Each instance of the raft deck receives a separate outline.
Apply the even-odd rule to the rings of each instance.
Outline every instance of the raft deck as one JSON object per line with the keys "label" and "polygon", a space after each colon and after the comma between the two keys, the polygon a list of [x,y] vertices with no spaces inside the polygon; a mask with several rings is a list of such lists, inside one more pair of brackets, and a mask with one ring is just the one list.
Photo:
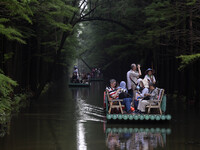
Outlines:
{"label": "raft deck", "polygon": [[[135,121],[137,122],[152,121],[156,122],[155,121],[159,122],[163,121],[167,121],[171,120],[172,116],[169,114],[161,114],[163,115],[157,114],[135,114],[137,113],[129,114],[109,114],[108,111],[109,108],[108,103],[108,99],[106,94],[105,99],[105,103],[106,117],[108,122],[111,121],[119,121],[123,122],[124,121]],[[166,111],[166,95],[163,96],[164,99],[162,101],[161,108],[163,113],[167,112]]]}

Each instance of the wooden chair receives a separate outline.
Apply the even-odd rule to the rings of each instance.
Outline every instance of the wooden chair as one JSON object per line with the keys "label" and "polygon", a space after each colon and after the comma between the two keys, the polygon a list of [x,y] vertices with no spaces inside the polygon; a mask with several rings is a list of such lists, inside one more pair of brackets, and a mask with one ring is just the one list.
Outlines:
{"label": "wooden chair", "polygon": [[113,99],[109,96],[109,92],[107,91],[106,90],[106,94],[109,105],[109,108],[108,113],[110,114],[112,109],[115,108],[119,108],[121,112],[122,115],[123,113],[122,107],[126,107],[120,103],[124,100],[122,99]]}
{"label": "wooden chair", "polygon": [[150,111],[152,108],[159,109],[161,116],[162,114],[161,105],[164,93],[164,89],[158,89],[159,92],[158,97],[156,100],[151,100],[149,105],[145,106],[148,108],[148,113],[149,115]]}

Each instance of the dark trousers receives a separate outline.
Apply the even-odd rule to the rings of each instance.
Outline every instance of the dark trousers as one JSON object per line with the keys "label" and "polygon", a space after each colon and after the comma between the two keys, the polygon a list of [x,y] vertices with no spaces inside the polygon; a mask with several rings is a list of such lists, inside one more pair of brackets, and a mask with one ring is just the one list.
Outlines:
{"label": "dark trousers", "polygon": [[122,104],[125,105],[127,113],[128,111],[128,114],[131,110],[131,106],[132,98],[123,98],[123,100]]}
{"label": "dark trousers", "polygon": [[131,89],[129,91],[128,89],[128,93],[132,96],[130,97],[133,98],[133,90]]}
{"label": "dark trousers", "polygon": [[134,109],[137,110],[139,102],[140,101],[134,100]]}

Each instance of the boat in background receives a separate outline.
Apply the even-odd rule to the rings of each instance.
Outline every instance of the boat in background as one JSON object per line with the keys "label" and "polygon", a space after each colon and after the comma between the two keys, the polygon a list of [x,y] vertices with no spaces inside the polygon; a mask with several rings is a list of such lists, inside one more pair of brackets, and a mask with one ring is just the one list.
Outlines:
{"label": "boat in background", "polygon": [[68,86],[71,87],[90,87],[91,83],[90,85],[90,82],[86,83],[69,83]]}
{"label": "boat in background", "polygon": [[104,81],[104,79],[102,78],[90,78],[90,81]]}

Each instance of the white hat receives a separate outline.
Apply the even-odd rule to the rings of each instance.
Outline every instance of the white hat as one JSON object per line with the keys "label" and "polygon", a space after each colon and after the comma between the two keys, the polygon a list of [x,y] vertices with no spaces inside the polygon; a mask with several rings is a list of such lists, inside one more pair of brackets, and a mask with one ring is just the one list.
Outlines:
{"label": "white hat", "polygon": [[149,88],[149,83],[147,79],[145,77],[142,81],[145,88]]}
{"label": "white hat", "polygon": [[142,80],[140,77],[137,81],[137,85],[138,83],[139,85]]}

